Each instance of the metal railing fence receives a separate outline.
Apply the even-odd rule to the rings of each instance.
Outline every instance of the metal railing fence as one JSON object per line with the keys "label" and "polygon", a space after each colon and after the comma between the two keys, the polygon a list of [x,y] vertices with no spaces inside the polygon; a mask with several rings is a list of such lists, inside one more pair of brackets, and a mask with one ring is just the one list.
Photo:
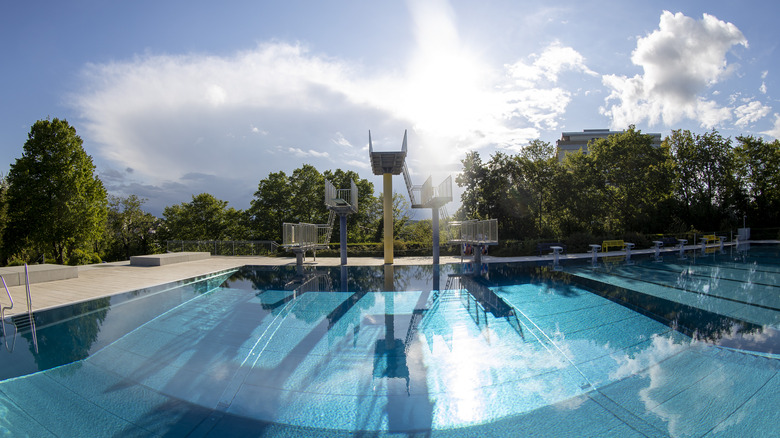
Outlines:
{"label": "metal railing fence", "polygon": [[167,252],[188,252],[192,251],[196,252],[207,251],[213,255],[224,256],[245,256],[266,255],[275,254],[279,245],[276,241],[258,240],[198,240],[194,241],[178,240],[170,240],[166,242],[166,248]]}

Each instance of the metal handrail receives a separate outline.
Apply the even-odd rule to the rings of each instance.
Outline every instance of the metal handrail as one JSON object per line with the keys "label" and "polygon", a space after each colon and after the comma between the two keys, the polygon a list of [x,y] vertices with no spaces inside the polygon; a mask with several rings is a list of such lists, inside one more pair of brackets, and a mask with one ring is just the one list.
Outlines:
{"label": "metal handrail", "polygon": [[[13,309],[14,305],[14,302],[6,283],[3,277],[0,274],[0,278],[8,296],[12,306],[5,306],[0,309],[0,320],[2,320],[2,326],[4,341],[6,348],[9,352],[13,352],[15,347],[16,337],[18,333],[18,328],[15,322],[11,319],[15,329],[12,345],[8,346],[8,337],[6,329],[5,316],[5,311]],[[38,351],[37,332],[34,317],[32,311],[32,305],[30,285],[28,269],[28,265],[25,263],[26,296],[27,294],[27,311],[36,355]]]}
{"label": "metal handrail", "polygon": [[25,264],[26,290],[27,299],[28,315],[30,323],[35,351],[35,353],[38,353],[38,347],[36,327],[34,318],[32,312],[32,306],[30,284],[27,264]]}
{"label": "metal handrail", "polygon": [[418,204],[415,194],[414,196],[414,191],[419,191],[420,187],[413,185],[408,168],[405,162],[404,162],[402,170],[403,175],[406,186],[409,194],[410,200],[411,205],[416,205]]}
{"label": "metal handrail", "polygon": [[13,309],[14,305],[13,299],[2,275],[0,275],[0,280],[1,280],[11,304],[10,306],[5,306],[0,309],[0,317],[2,321],[2,326],[4,341],[6,348],[9,352],[12,352],[15,346],[16,335],[19,330],[14,323],[15,331],[13,338],[14,340],[9,348],[8,341],[8,337],[6,329],[5,316],[5,311]]}

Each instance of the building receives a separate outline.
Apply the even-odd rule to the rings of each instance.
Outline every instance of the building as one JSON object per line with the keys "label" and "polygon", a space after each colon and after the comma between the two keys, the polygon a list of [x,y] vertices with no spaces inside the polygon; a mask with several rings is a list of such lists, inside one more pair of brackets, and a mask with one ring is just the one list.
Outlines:
{"label": "building", "polygon": [[[588,150],[588,142],[602,138],[606,138],[610,135],[623,133],[625,131],[611,131],[607,129],[587,129],[581,132],[562,132],[561,139],[556,141],[556,148],[558,160],[562,161],[566,155],[581,150],[586,154]],[[661,133],[648,133],[647,135],[653,136],[653,140],[652,144],[657,147],[661,145]]]}

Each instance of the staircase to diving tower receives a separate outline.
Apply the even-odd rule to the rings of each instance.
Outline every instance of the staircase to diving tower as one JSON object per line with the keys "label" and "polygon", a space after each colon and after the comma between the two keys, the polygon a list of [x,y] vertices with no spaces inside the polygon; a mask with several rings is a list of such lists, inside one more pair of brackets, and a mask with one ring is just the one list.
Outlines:
{"label": "staircase to diving tower", "polygon": [[[404,161],[402,172],[409,196],[412,208],[430,208],[433,224],[433,264],[439,264],[439,250],[440,220],[444,220],[445,233],[448,229],[449,219],[449,215],[446,209],[446,204],[452,201],[452,177],[449,176],[441,183],[434,188],[430,175],[423,185],[414,185],[407,166]],[[404,145],[406,142],[406,134],[404,140]]]}

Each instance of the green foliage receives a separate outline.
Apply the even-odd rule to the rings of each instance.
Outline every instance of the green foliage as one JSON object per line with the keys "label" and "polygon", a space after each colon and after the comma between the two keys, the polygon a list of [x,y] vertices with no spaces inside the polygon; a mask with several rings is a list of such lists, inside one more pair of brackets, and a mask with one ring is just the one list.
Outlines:
{"label": "green foliage", "polygon": [[567,246],[567,251],[570,253],[582,253],[590,250],[589,244],[600,244],[603,239],[602,237],[593,235],[589,232],[577,232],[567,236],[564,242]]}
{"label": "green foliage", "polygon": [[[282,171],[269,174],[267,178],[261,180],[255,193],[248,214],[253,239],[282,241],[282,223],[327,223],[328,211],[324,203],[324,181],[328,180],[338,189],[350,188],[350,181],[355,181],[358,191],[358,212],[347,217],[348,241],[364,242],[371,241],[376,232],[376,228],[381,216],[381,203],[374,195],[374,185],[366,179],[361,179],[356,172],[338,169],[334,171],[328,170],[322,175],[315,167],[306,164],[295,170],[289,177]],[[339,222],[335,221],[331,241],[339,241]]]}
{"label": "green foliage", "polygon": [[652,232],[660,225],[650,219],[655,219],[652,214],[657,205],[671,196],[673,163],[667,146],[653,147],[652,136],[642,134],[632,126],[623,133],[612,135],[605,139],[598,139],[590,144],[587,157],[593,162],[593,169],[598,177],[596,181],[604,195],[602,199],[607,232],[616,233],[629,231]]}
{"label": "green foliage", "polygon": [[70,253],[68,257],[67,264],[73,266],[79,265],[94,264],[101,263],[102,261],[98,254],[93,252],[89,252],[81,249],[75,249]]}
{"label": "green foliage", "polygon": [[293,221],[287,218],[291,215],[292,186],[286,174],[282,171],[269,174],[267,178],[260,181],[248,211],[251,228],[253,232],[252,238],[260,240],[272,240],[282,242],[282,223]]}
{"label": "green foliage", "polygon": [[432,221],[428,219],[424,220],[407,222],[403,228],[399,231],[398,238],[405,242],[425,242],[432,243],[433,230],[432,225]]}
{"label": "green foliage", "polygon": [[694,223],[701,227],[709,229],[719,227],[723,221],[733,214],[734,205],[738,196],[734,156],[730,139],[725,139],[715,131],[700,135],[696,135],[686,130],[676,130],[664,141],[669,147],[675,162],[675,180],[674,195],[677,205],[677,214],[685,223]]}
{"label": "green foliage", "polygon": [[207,193],[203,193],[198,195],[194,195],[191,202],[167,207],[163,211],[166,226],[164,232],[165,240],[241,240],[247,237],[245,213],[226,206],[228,201],[222,201]]}
{"label": "green foliage", "polygon": [[742,206],[741,210],[746,214],[754,226],[765,227],[776,227],[780,222],[780,140],[768,142],[760,138],[739,136],[737,140],[739,144],[735,149],[736,174],[740,183],[741,199],[738,203]]}
{"label": "green foliage", "polygon": [[[462,162],[464,170],[455,180],[463,190],[458,219],[498,218],[500,240],[532,242],[544,236],[559,236],[554,240],[571,242],[571,250],[588,250],[587,244],[597,242],[604,236],[629,239],[641,246],[651,245],[650,233],[685,233],[692,229],[715,230],[739,226],[745,213],[753,226],[776,227],[780,221],[780,141],[768,142],[760,138],[737,137],[737,148],[715,131],[699,135],[684,131],[674,131],[659,147],[652,144],[652,138],[630,126],[626,131],[590,142],[587,153],[569,154],[559,163],[550,144],[535,139],[514,157],[498,152],[484,163],[477,152],[470,152]],[[531,246],[519,243],[498,247],[498,252],[527,252]]]}
{"label": "green foliage", "polygon": [[119,197],[113,196],[109,197],[109,206],[105,236],[103,243],[103,253],[106,260],[114,261],[121,260],[128,260],[133,256],[159,252],[160,245],[156,238],[160,222],[156,217],[142,210],[142,206],[145,200],[133,195],[126,197]]}
{"label": "green foliage", "polygon": [[32,127],[24,145],[22,157],[12,164],[8,177],[7,203],[8,209],[8,223],[4,233],[5,254],[13,254],[28,249],[40,255],[46,253],[52,253],[57,263],[64,263],[66,256],[75,250],[87,247],[102,235],[106,214],[106,192],[101,181],[95,174],[95,167],[90,156],[83,149],[81,139],[67,121],[56,119],[50,120],[39,120]]}
{"label": "green foliage", "polygon": [[6,177],[0,173],[0,248],[3,248],[3,237],[5,228],[8,221],[7,210],[7,197],[8,183]]}

